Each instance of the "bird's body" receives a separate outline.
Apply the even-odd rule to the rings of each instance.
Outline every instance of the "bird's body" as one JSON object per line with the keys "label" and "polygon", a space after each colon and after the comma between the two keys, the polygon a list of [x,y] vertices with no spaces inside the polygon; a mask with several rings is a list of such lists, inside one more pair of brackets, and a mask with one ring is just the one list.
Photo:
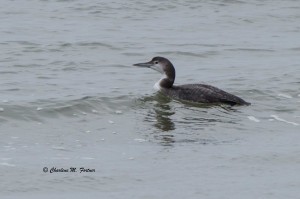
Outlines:
{"label": "bird's body", "polygon": [[178,100],[182,100],[191,102],[202,103],[223,103],[233,105],[249,105],[251,104],[238,97],[213,86],[209,85],[201,84],[193,84],[177,85],[173,85],[175,78],[175,69],[171,62],[167,59],[162,57],[154,57],[151,61],[146,63],[134,64],[136,66],[148,67],[153,69],[165,75],[155,84],[155,88],[164,94],[170,97]]}
{"label": "bird's body", "polygon": [[173,87],[167,89],[165,88],[160,88],[160,91],[164,94],[170,97],[175,99],[193,102],[200,103],[223,103],[233,105],[239,104],[240,105],[249,105],[249,103],[244,101],[244,100],[234,95],[212,86],[203,84],[184,84],[186,85],[171,86]]}

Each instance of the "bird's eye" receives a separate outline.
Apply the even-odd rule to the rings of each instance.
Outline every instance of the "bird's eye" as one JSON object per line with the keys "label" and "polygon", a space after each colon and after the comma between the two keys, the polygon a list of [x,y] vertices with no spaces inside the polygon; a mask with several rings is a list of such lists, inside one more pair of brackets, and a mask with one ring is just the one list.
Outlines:
{"label": "bird's eye", "polygon": [[156,64],[158,64],[158,61],[153,62]]}

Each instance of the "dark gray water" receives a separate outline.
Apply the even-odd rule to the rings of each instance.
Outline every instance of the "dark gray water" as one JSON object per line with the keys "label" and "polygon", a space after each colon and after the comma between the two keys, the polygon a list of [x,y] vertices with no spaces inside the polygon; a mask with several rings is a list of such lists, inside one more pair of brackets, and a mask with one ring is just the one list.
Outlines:
{"label": "dark gray water", "polygon": [[[22,1],[2,1],[0,8],[0,90],[0,198],[7,198],[92,198],[231,198],[299,198],[300,140],[300,1],[237,1],[233,0],[205,1],[153,1],[149,2],[133,1],[26,0]],[[148,61],[155,56],[165,56],[173,62],[177,71],[176,84],[193,83],[204,83],[213,85],[237,95],[253,104],[247,107],[209,106],[186,104],[169,99],[155,92],[152,86],[161,76],[154,71],[133,67],[134,63]],[[50,173],[52,166],[58,169],[76,167],[78,172]],[[79,173],[80,167],[96,171]],[[48,167],[47,173],[43,172],[44,167]]]}

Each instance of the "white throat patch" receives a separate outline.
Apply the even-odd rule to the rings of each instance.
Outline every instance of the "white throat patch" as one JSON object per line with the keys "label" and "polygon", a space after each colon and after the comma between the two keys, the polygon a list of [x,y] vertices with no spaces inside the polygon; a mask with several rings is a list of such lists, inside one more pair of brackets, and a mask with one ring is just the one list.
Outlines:
{"label": "white throat patch", "polygon": [[164,79],[168,77],[164,74],[160,80],[156,82],[154,86],[153,86],[155,90],[159,91],[161,88],[160,84],[163,79]]}

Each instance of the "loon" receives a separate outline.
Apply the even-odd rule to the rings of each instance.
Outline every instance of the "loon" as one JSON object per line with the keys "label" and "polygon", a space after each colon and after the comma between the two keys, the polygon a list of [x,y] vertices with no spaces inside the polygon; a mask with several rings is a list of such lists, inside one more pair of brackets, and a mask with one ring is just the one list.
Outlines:
{"label": "loon", "polygon": [[175,99],[180,100],[199,103],[222,103],[232,105],[251,105],[239,97],[224,91],[211,85],[197,84],[173,85],[175,80],[175,69],[172,63],[167,59],[163,57],[154,57],[151,61],[144,63],[138,63],[133,65],[136,66],[150,68],[159,72],[164,75],[164,76],[153,86],[165,95]]}

